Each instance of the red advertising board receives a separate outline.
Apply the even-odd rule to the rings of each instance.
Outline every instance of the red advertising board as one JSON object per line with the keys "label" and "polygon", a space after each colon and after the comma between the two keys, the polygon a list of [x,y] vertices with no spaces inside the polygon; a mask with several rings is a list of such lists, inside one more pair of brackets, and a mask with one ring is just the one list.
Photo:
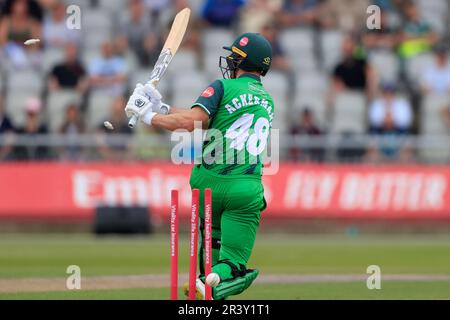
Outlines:
{"label": "red advertising board", "polygon": [[[290,164],[281,164],[278,174],[264,177],[265,195],[269,205],[265,214],[272,217],[298,217],[405,218],[450,218],[450,167],[408,166],[374,166],[350,165],[342,166]],[[150,207],[154,215],[168,216],[170,201],[170,189],[179,189],[181,214],[188,215],[190,202],[189,178],[191,167],[173,165],[169,163],[94,163],[86,164],[64,163],[8,163],[0,165],[0,217],[52,217],[59,218],[70,217],[91,218],[96,206],[139,205]]]}

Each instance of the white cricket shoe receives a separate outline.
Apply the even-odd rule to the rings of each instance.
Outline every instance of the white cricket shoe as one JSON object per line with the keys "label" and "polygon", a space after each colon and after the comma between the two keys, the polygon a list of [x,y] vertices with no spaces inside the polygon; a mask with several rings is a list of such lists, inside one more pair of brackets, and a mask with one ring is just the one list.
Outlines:
{"label": "white cricket shoe", "polygon": [[202,279],[197,278],[196,281],[196,295],[198,300],[205,300],[205,284],[200,280]]}

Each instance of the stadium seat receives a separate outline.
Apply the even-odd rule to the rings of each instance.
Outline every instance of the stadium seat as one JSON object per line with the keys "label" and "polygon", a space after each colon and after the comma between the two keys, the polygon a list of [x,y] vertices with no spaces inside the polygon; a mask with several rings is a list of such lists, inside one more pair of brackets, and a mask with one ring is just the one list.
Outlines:
{"label": "stadium seat", "polygon": [[332,113],[331,132],[339,134],[339,133],[350,132],[358,134],[364,134],[366,131],[366,102],[364,94],[359,92],[348,91],[338,94],[336,97]]}
{"label": "stadium seat", "polygon": [[393,82],[397,82],[399,74],[399,62],[395,54],[390,51],[384,50],[380,51],[374,51],[370,53],[368,58],[369,62],[376,72],[379,77],[380,81],[384,82],[386,81]]}
{"label": "stadium seat", "polygon": [[136,83],[143,83],[147,82],[152,71],[152,69],[148,68],[150,69],[143,69],[137,70],[130,75],[130,87],[134,87]]}
{"label": "stadium seat", "polygon": [[280,35],[280,42],[282,47],[286,52],[287,56],[293,67],[296,71],[300,72],[312,70],[316,69],[316,60],[314,50],[313,33],[311,29],[303,28],[301,29],[290,29],[283,31]]}
{"label": "stadium seat", "polygon": [[[235,39],[235,35],[229,30],[220,28],[214,28],[210,29],[206,29],[203,33],[202,41],[203,51],[206,56],[205,66],[208,68],[210,67],[208,63],[209,60],[208,57],[216,57],[217,61],[221,55],[226,55],[226,51],[222,47],[227,45],[231,45]],[[217,65],[217,62],[214,64]]]}
{"label": "stadium seat", "polygon": [[[81,9],[85,9],[88,10],[92,8],[92,0],[77,0],[76,3],[76,5],[80,7]],[[68,0],[64,0],[64,1],[67,6],[73,4],[74,4],[73,1]]]}
{"label": "stadium seat", "polygon": [[411,58],[406,60],[406,74],[409,81],[415,86],[419,86],[419,82],[422,77],[423,73],[427,66],[431,65],[434,61],[434,57],[432,53],[424,53]]}
{"label": "stadium seat", "polygon": [[110,113],[111,107],[114,100],[114,97],[103,92],[94,92],[90,95],[87,110],[87,114],[86,118],[87,122],[87,129],[92,131],[99,127],[108,117]]}
{"label": "stadium seat", "polygon": [[130,50],[126,50],[128,51],[123,55],[123,57],[125,61],[126,71],[128,74],[133,72],[138,69],[139,63],[138,58],[134,52]]}
{"label": "stadium seat", "polygon": [[89,32],[87,31],[83,34],[82,41],[84,49],[89,51],[92,50],[98,50],[103,42],[111,38],[112,32],[111,30],[107,29],[100,29],[95,32]]}
{"label": "stadium seat", "polygon": [[90,65],[95,59],[100,57],[100,51],[97,49],[87,49],[83,51],[81,55],[81,60],[84,65],[88,71]]}
{"label": "stadium seat", "polygon": [[296,91],[307,92],[311,92],[325,94],[328,89],[330,80],[328,75],[326,73],[322,73],[318,71],[313,72],[306,72],[298,73],[296,79]]}
{"label": "stadium seat", "polygon": [[21,94],[14,95],[14,92],[8,91],[6,95],[5,108],[6,112],[10,117],[15,127],[22,127],[24,123],[25,119],[25,103],[29,96]]}
{"label": "stadium seat", "polygon": [[281,32],[279,37],[280,39],[280,43],[284,50],[289,53],[295,54],[301,52],[312,51],[314,47],[313,36],[313,31],[308,28],[294,28],[292,29],[288,29]]}
{"label": "stadium seat", "polygon": [[52,69],[55,65],[63,61],[64,61],[64,50],[57,48],[49,48],[44,51],[42,63],[42,72],[44,72],[44,74],[48,74]]}
{"label": "stadium seat", "polygon": [[203,64],[204,70],[207,74],[208,75],[208,79],[212,80],[223,77],[220,70],[219,65],[219,59],[221,55],[226,55],[225,50],[221,53],[216,52],[212,53],[206,53],[203,59]]}
{"label": "stadium seat", "polygon": [[182,73],[174,77],[172,82],[173,86],[173,94],[172,105],[182,108],[187,108],[191,106],[202,92],[207,86],[209,84],[206,75],[202,73]]}
{"label": "stadium seat", "polygon": [[322,32],[320,39],[320,44],[323,56],[323,65],[326,70],[330,71],[339,61],[341,57],[342,43],[344,39],[344,32],[337,30],[327,30]]}
{"label": "stadium seat", "polygon": [[[420,120],[420,129],[422,136],[426,137],[441,136],[448,136],[449,133],[442,118],[442,112],[443,108],[450,105],[450,97],[445,95],[429,95],[424,97],[421,107]],[[422,150],[421,155],[425,160],[435,162],[450,161],[450,149],[446,148],[442,148],[438,148],[426,149]]]}
{"label": "stadium seat", "polygon": [[177,52],[177,53],[174,58],[173,58],[169,68],[168,72],[174,73],[183,72],[191,72],[199,69],[198,64],[196,53],[191,50],[182,49]]}
{"label": "stadium seat", "polygon": [[[130,78],[129,86],[132,90],[136,85],[138,83],[140,83],[145,84],[149,79],[152,69],[140,69],[136,71],[131,73]],[[169,90],[172,86],[172,85],[171,81],[172,77],[170,73],[166,73],[163,77],[163,79],[158,85],[158,90],[163,96],[163,100],[168,102],[168,98],[171,93]]]}
{"label": "stadium seat", "polygon": [[274,71],[270,72],[270,76],[263,78],[262,81],[264,87],[272,97],[274,101],[275,107],[275,116],[273,122],[273,128],[279,129],[283,134],[288,129],[286,125],[287,121],[287,115],[290,109],[288,105],[290,96],[289,93],[288,81],[285,75],[279,72]]}
{"label": "stadium seat", "polygon": [[203,31],[202,43],[205,50],[209,49],[214,50],[222,49],[223,46],[227,45],[231,45],[235,38],[234,34],[230,30],[222,28],[210,28]]}
{"label": "stadium seat", "polygon": [[204,0],[188,0],[189,6],[191,9],[194,15],[199,16],[201,16],[201,12],[203,7]]}
{"label": "stadium seat", "polygon": [[7,112],[11,117],[13,122],[16,126],[22,126],[25,119],[25,101],[30,97],[40,97],[42,92],[43,86],[45,83],[41,75],[35,71],[31,70],[23,70],[9,73],[6,86],[6,101],[5,108]]}
{"label": "stadium seat", "polygon": [[449,3],[445,0],[432,0],[434,1],[426,0],[416,0],[422,19],[428,23],[435,31],[441,35],[445,35],[447,19],[449,11]]}
{"label": "stadium seat", "polygon": [[53,132],[57,132],[60,128],[63,123],[67,106],[71,103],[76,103],[74,104],[79,105],[81,101],[81,96],[77,91],[73,90],[58,90],[60,91],[51,92],[48,97],[46,111],[46,117],[49,128],[49,130]]}
{"label": "stadium seat", "polygon": [[10,72],[8,78],[7,86],[7,90],[11,93],[17,94],[19,92],[23,95],[25,91],[29,95],[34,95],[39,94],[42,89],[44,84],[42,76],[38,72],[31,70],[26,70]]}
{"label": "stadium seat", "polygon": [[113,14],[117,14],[122,11],[122,12],[126,10],[128,2],[123,0],[99,0],[99,6],[102,10],[106,10],[112,13]]}
{"label": "stadium seat", "polygon": [[303,110],[307,107],[312,111],[315,120],[318,125],[322,130],[327,129],[328,125],[327,110],[326,104],[326,100],[324,95],[318,92],[310,91],[296,91],[296,97],[294,103],[295,117],[290,119],[292,125],[292,121],[298,121],[297,114]]}
{"label": "stadium seat", "polygon": [[93,30],[96,32],[101,32],[105,30],[112,30],[113,23],[113,19],[111,19],[110,13],[101,9],[90,9],[92,10],[87,10],[83,12],[81,20],[82,20],[82,29],[85,35]]}

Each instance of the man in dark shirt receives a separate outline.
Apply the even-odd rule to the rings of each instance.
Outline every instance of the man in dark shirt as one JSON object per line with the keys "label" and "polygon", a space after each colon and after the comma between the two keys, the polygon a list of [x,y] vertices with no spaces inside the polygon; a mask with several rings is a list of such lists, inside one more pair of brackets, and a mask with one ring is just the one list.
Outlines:
{"label": "man in dark shirt", "polygon": [[333,72],[333,92],[336,93],[346,90],[355,90],[365,92],[369,97],[373,96],[375,83],[373,71],[363,55],[359,54],[354,40],[350,37],[347,37],[343,42],[342,52],[343,50],[343,57],[340,63],[338,63]]}
{"label": "man in dark shirt", "polygon": [[76,44],[70,43],[65,46],[65,60],[60,64],[56,65],[50,73],[48,86],[51,91],[55,90],[64,89],[74,89],[84,93],[87,87],[87,83],[85,79],[85,70],[83,66],[80,62],[78,58],[78,49]]}

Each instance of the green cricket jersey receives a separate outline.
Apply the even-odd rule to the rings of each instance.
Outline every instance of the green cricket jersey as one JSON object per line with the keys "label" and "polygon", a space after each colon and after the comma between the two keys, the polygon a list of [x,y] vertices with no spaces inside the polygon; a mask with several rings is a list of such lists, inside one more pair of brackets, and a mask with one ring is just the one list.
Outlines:
{"label": "green cricket jersey", "polygon": [[191,107],[202,107],[208,114],[210,118],[209,127],[204,140],[202,151],[202,165],[207,169],[221,175],[262,175],[263,160],[267,150],[268,139],[274,115],[274,101],[264,88],[259,77],[248,73],[236,79],[223,79],[214,81],[201,95]]}

